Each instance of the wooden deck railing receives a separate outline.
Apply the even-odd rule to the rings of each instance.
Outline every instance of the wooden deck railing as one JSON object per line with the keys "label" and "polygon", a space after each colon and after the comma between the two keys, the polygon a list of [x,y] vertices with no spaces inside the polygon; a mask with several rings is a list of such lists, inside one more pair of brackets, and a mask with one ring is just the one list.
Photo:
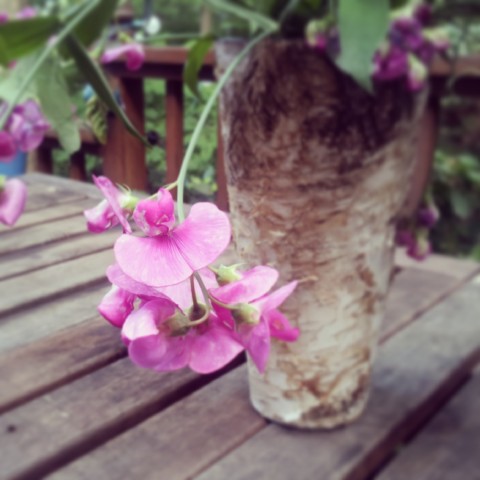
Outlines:
{"label": "wooden deck railing", "polygon": [[[118,60],[105,66],[113,84],[120,90],[127,114],[137,129],[143,133],[145,124],[144,79],[154,78],[165,81],[166,131],[159,134],[165,137],[166,161],[166,182],[172,182],[177,178],[184,152],[184,89],[182,77],[183,68],[187,55],[187,49],[180,47],[169,47],[153,48],[146,48],[146,59],[141,69],[133,72],[127,69],[123,60]],[[72,156],[69,177],[82,180],[86,179],[85,164],[85,153],[93,153],[101,156],[103,160],[103,173],[116,182],[126,184],[134,189],[145,190],[147,185],[146,147],[128,133],[118,119],[111,118],[109,128],[108,142],[106,146],[101,146],[89,132],[82,132],[82,150]],[[456,78],[454,91],[461,95],[480,95],[480,56],[471,56],[459,60],[452,64],[438,58],[432,66],[431,73],[432,84],[430,101],[422,126],[421,143],[418,154],[425,159],[419,163],[419,167],[412,190],[411,200],[412,206],[417,204],[425,185],[435,149],[438,124],[439,100],[445,89],[446,82],[452,75]],[[217,185],[216,203],[220,208],[227,209],[228,205],[220,135],[218,135],[217,162]],[[48,136],[39,151],[39,169],[44,172],[52,172],[51,149],[59,146],[54,136]],[[212,51],[206,58],[199,75],[201,80],[214,81],[215,58]]]}

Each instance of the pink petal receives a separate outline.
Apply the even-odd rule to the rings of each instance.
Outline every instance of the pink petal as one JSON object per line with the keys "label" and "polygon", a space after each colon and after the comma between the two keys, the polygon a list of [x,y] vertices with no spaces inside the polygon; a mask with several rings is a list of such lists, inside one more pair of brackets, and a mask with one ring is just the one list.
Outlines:
{"label": "pink petal", "polygon": [[199,270],[214,262],[228,246],[231,236],[231,229],[229,220],[227,214],[219,210],[214,204],[208,203],[196,203],[191,209],[189,215],[185,221],[173,230],[173,237],[182,255],[193,271]]}
{"label": "pink petal", "polygon": [[270,332],[271,336],[279,339],[283,341],[290,342],[296,341],[300,333],[299,329],[292,326],[286,316],[277,310],[273,309],[274,310],[270,310],[264,314],[265,319],[268,323],[270,328]]}
{"label": "pink petal", "polygon": [[174,208],[174,203],[170,192],[164,189],[160,189],[155,199],[146,199],[139,201],[133,213],[133,218],[135,222],[146,235],[151,236],[164,235],[168,233],[175,223]]}
{"label": "pink petal", "polygon": [[256,301],[252,303],[259,308],[262,313],[270,310],[275,309],[281,305],[292,293],[295,289],[298,283],[297,281],[293,281]]}
{"label": "pink petal", "polygon": [[138,70],[143,64],[145,57],[143,46],[139,44],[132,43],[132,44],[118,46],[109,49],[104,52],[101,58],[101,62],[105,64],[113,61],[121,57],[125,56],[127,69],[132,70],[130,71]]}
{"label": "pink petal", "polygon": [[92,208],[84,211],[84,216],[87,221],[87,229],[92,233],[102,233],[111,228],[119,223],[118,217],[116,216],[107,200],[103,199],[99,204]]}
{"label": "pink petal", "polygon": [[11,162],[15,156],[17,152],[17,148],[13,138],[10,134],[4,131],[0,131],[0,162]]}
{"label": "pink petal", "polygon": [[0,193],[0,222],[8,226],[13,226],[16,222],[24,210],[27,197],[27,186],[20,180],[15,178],[7,181],[4,186],[2,191]]}
{"label": "pink petal", "polygon": [[262,318],[259,324],[252,327],[251,325],[244,324],[239,326],[238,333],[238,338],[247,351],[260,373],[264,373],[270,351],[270,332],[268,323]]}
{"label": "pink petal", "polygon": [[120,201],[122,194],[113,184],[107,177],[101,176],[100,177],[92,176],[94,182],[98,188],[99,188],[117,217],[123,228],[125,233],[131,233],[132,231],[127,219],[120,204]]}
{"label": "pink petal", "polygon": [[154,368],[162,359],[166,353],[167,349],[167,332],[161,329],[161,325],[175,314],[176,308],[175,304],[165,299],[160,299],[148,302],[136,311],[129,315],[124,324],[122,330],[122,335],[128,345],[130,357],[134,363],[145,368]]}
{"label": "pink petal", "polygon": [[37,9],[33,7],[25,7],[16,14],[16,18],[21,19],[28,19],[37,16]]}
{"label": "pink petal", "polygon": [[271,289],[278,279],[278,272],[273,268],[265,266],[257,266],[243,273],[241,279],[210,291],[213,296],[220,301],[227,304],[248,303],[257,299],[263,296]]}
{"label": "pink petal", "polygon": [[186,262],[171,235],[167,236],[152,237],[142,238],[131,235],[123,235],[115,242],[114,249],[115,257],[119,266],[124,273],[136,281],[154,287],[164,287],[170,285],[175,285],[187,279],[192,273],[192,269]]}
{"label": "pink petal", "polygon": [[160,292],[159,290],[136,281],[124,273],[118,265],[115,264],[108,267],[106,273],[107,277],[111,283],[135,295],[146,297],[156,297],[170,299],[165,294]]}
{"label": "pink petal", "polygon": [[103,298],[98,308],[100,314],[115,327],[121,328],[127,318],[134,309],[135,296],[128,292],[119,288],[115,284]]}
{"label": "pink petal", "polygon": [[187,279],[192,273],[209,265],[225,250],[230,240],[230,225],[227,215],[219,210],[214,204],[200,203],[193,206],[189,215],[185,222],[172,230],[169,235],[146,238],[140,238],[128,235],[123,235],[116,241],[114,249],[117,262],[122,270],[129,276],[135,280],[151,286],[162,287],[177,284]]}
{"label": "pink petal", "polygon": [[[190,279],[188,279],[176,285],[163,287],[159,287],[158,290],[171,299],[184,311],[192,306],[192,296],[191,292]],[[218,286],[216,279],[215,274],[207,268],[203,268],[199,273],[207,289],[213,288]],[[201,289],[196,280],[195,281],[195,289],[197,300],[201,303],[205,303]]]}
{"label": "pink petal", "polygon": [[189,361],[191,352],[192,332],[189,332],[187,335],[183,336],[169,338],[167,344],[167,349],[160,362],[155,365],[154,369],[160,372],[177,370],[186,367]]}
{"label": "pink petal", "polygon": [[198,373],[205,374],[211,373],[222,368],[237,356],[243,349],[242,345],[235,339],[233,331],[228,330],[223,325],[216,322],[215,318],[209,319],[209,325],[204,327],[204,331],[200,328],[198,333],[194,338],[192,343],[190,360],[189,365],[191,369]]}

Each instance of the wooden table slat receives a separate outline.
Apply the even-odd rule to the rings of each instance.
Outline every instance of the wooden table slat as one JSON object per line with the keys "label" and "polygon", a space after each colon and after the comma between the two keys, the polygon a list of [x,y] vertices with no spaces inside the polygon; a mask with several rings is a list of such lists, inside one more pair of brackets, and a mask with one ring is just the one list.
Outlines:
{"label": "wooden table slat", "polygon": [[[357,422],[345,428],[330,432],[309,432],[287,429],[273,424],[267,427],[199,476],[199,480],[227,479],[232,480],[249,479],[261,476],[278,480],[295,478],[296,480],[317,478],[351,480],[367,478],[391,453],[397,444],[410,435],[443,404],[446,398],[460,386],[480,357],[478,342],[480,335],[480,305],[478,301],[480,290],[479,285],[470,285],[463,288],[430,311],[421,319],[388,340],[381,349],[374,371],[371,398],[366,411]],[[461,314],[463,322],[454,322]]]}
{"label": "wooden table slat", "polygon": [[0,290],[2,294],[0,305],[0,325],[1,323],[1,316],[11,312],[48,299],[54,299],[64,294],[105,281],[105,272],[107,267],[114,262],[113,251],[108,250],[71,260],[23,275],[0,281]]}
{"label": "wooden table slat", "polygon": [[187,370],[162,374],[148,370],[143,370],[131,364],[129,359],[123,359],[94,372],[0,416],[0,461],[3,475],[8,478],[40,478],[57,467],[82,454],[158,412],[193,391],[211,381],[214,377],[197,375]]}
{"label": "wooden table slat", "polygon": [[57,299],[53,302],[48,302],[8,314],[0,318],[0,353],[22,347],[27,344],[33,343],[41,339],[54,334],[65,328],[98,316],[96,308],[99,302],[108,289],[106,281],[102,284],[72,292]]}
{"label": "wooden table slat", "polygon": [[420,434],[406,448],[402,449],[397,457],[377,476],[377,480],[402,480],[406,479],[431,480],[452,480],[457,479],[480,480],[480,420],[479,409],[480,387],[480,374],[477,374],[446,406]]}

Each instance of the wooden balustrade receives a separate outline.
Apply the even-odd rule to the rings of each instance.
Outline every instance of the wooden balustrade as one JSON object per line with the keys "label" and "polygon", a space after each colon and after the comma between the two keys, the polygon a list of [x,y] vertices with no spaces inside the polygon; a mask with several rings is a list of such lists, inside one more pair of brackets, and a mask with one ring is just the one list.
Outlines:
{"label": "wooden balustrade", "polygon": [[[113,80],[113,84],[120,90],[127,114],[138,130],[144,133],[145,113],[143,83],[145,78],[153,78],[165,81],[166,132],[159,132],[165,135],[167,182],[172,182],[177,178],[184,152],[184,89],[182,75],[188,49],[181,47],[167,47],[155,48],[146,48],[146,57],[143,67],[136,71],[128,71],[122,58],[104,66],[106,71]],[[146,190],[147,183],[146,147],[129,133],[118,118],[111,118],[107,145],[103,147],[97,142],[91,133],[82,131],[82,150],[72,157],[70,168],[70,178],[85,179],[84,153],[100,154],[103,159],[103,172],[114,181],[128,185],[133,189]],[[432,86],[429,106],[422,126],[421,143],[418,154],[423,158],[414,181],[409,209],[413,209],[418,203],[425,185],[435,149],[438,124],[438,105],[448,79],[455,77],[454,91],[461,95],[480,95],[480,56],[471,56],[449,63],[441,59],[436,59],[431,69]],[[220,133],[219,127],[218,136],[217,161],[217,181],[218,187],[216,202],[219,207],[226,210],[228,206]],[[51,149],[57,147],[58,143],[52,135],[48,135],[39,152],[39,170],[46,172],[52,172]],[[214,81],[215,58],[212,51],[207,56],[198,76],[201,80]]]}

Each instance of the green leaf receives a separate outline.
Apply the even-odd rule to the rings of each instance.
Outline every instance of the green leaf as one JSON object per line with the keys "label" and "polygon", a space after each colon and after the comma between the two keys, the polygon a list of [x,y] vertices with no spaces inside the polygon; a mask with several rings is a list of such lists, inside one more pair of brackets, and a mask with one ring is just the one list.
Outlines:
{"label": "green leaf", "polygon": [[371,79],[373,54],[386,36],[389,23],[389,0],[339,0],[338,11],[338,25],[340,38],[341,52],[336,64],[346,73],[350,75],[363,87],[369,92],[373,91]]}
{"label": "green leaf", "polygon": [[78,26],[74,30],[75,37],[83,44],[88,47],[96,40],[100,37],[104,29],[112,19],[119,2],[119,0],[102,0],[95,9],[92,10]]}
{"label": "green leaf", "polygon": [[229,13],[238,17],[267,31],[277,31],[280,25],[275,21],[267,16],[260,13],[254,10],[234,3],[228,0],[204,0],[205,4],[209,6],[213,9],[222,12]]}
{"label": "green leaf", "polygon": [[26,77],[31,70],[35,60],[35,56],[31,55],[19,60],[14,68],[12,69],[5,70],[0,78],[0,98],[10,104],[14,103],[16,104],[35,94],[35,87],[31,84],[26,87],[20,96],[18,95],[19,91],[19,86],[24,78]]}
{"label": "green leaf", "polygon": [[467,219],[471,215],[473,210],[473,206],[468,195],[463,192],[455,189],[450,191],[450,202],[452,206],[454,212],[456,216],[462,219]]}
{"label": "green leaf", "polygon": [[47,17],[40,17],[22,20],[12,20],[0,25],[0,62],[3,66],[7,66],[12,61],[29,54],[43,46],[47,42],[50,37],[56,33],[60,26],[59,20],[53,16]]}
{"label": "green leaf", "polygon": [[53,129],[57,132],[60,144],[67,153],[72,153],[78,150],[81,144],[80,136],[77,124],[73,121],[72,105],[67,86],[58,62],[54,59],[50,58],[42,67],[39,71],[35,79],[34,83],[36,90],[36,95],[40,103],[43,112],[50,123]]}
{"label": "green leaf", "polygon": [[183,72],[183,79],[187,86],[192,92],[192,93],[198,97],[200,96],[198,90],[198,74],[203,64],[205,58],[213,43],[213,37],[209,35],[198,39],[193,43],[189,49],[187,58]]}
{"label": "green leaf", "polygon": [[112,112],[119,116],[122,121],[129,132],[138,138],[148,146],[148,142],[144,138],[136,129],[130,121],[123,110],[118,104],[103,73],[96,63],[91,58],[82,44],[78,41],[74,35],[71,34],[66,37],[65,43],[80,72],[82,72],[85,79],[92,87],[98,96]]}
{"label": "green leaf", "polygon": [[107,119],[108,113],[108,109],[102,101],[95,95],[89,99],[87,103],[86,112],[87,119],[89,120],[92,127],[93,132],[99,141],[101,143],[105,145],[107,142],[108,128],[108,123]]}

